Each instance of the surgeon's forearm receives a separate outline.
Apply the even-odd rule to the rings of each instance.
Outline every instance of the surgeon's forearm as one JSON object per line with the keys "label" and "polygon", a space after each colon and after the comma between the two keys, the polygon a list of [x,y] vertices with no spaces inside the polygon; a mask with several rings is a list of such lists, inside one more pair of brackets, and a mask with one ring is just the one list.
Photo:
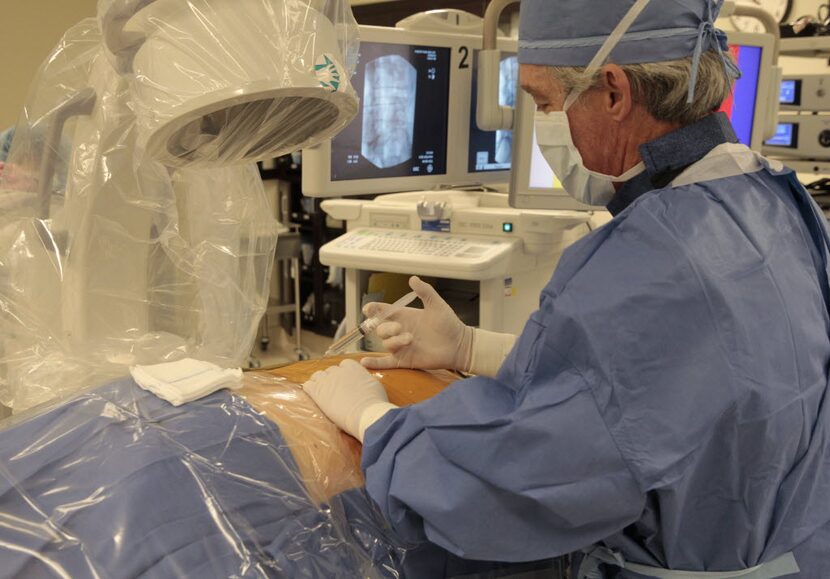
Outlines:
{"label": "surgeon's forearm", "polygon": [[513,347],[517,339],[516,335],[492,332],[480,329],[474,329],[472,351],[469,372],[473,374],[494,377]]}

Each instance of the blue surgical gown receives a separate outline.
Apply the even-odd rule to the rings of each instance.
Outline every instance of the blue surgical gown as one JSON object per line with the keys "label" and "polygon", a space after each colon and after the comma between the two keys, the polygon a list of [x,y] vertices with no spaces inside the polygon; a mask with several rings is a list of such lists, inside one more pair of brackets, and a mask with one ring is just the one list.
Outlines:
{"label": "blue surgical gown", "polygon": [[823,217],[789,171],[777,173],[766,167],[759,171],[652,191],[642,196],[607,225],[577,242],[566,252],[514,348],[495,379],[476,377],[458,382],[430,401],[390,412],[367,431],[363,455],[368,490],[396,531],[411,541],[427,539],[463,557],[515,561],[555,556],[602,542],[636,563],[686,570],[734,570],[756,565],[792,550],[805,578],[830,578],[830,406],[827,400],[830,347]]}

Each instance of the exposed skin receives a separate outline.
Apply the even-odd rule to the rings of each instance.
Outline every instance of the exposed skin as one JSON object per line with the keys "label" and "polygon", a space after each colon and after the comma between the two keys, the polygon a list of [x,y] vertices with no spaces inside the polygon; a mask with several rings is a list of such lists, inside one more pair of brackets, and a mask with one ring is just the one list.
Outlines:
{"label": "exposed skin", "polygon": [[[635,102],[628,78],[620,66],[609,63],[601,68],[601,86],[589,90],[581,94],[568,110],[568,115],[574,144],[580,153],[586,168],[608,175],[620,175],[642,161],[638,146],[678,129],[679,125],[656,120],[643,106]],[[562,110],[566,97],[560,84],[545,66],[522,64],[520,68],[520,86],[533,97],[538,111],[546,113]]]}

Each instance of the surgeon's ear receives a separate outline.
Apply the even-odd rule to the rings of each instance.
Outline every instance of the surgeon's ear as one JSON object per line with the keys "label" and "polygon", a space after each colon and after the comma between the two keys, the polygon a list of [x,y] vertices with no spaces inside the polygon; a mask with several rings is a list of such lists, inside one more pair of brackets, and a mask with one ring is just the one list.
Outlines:
{"label": "surgeon's ear", "polygon": [[632,88],[628,78],[624,71],[620,66],[613,64],[604,65],[601,72],[605,91],[605,103],[606,111],[613,120],[620,122],[624,120],[630,115],[633,108],[633,99]]}

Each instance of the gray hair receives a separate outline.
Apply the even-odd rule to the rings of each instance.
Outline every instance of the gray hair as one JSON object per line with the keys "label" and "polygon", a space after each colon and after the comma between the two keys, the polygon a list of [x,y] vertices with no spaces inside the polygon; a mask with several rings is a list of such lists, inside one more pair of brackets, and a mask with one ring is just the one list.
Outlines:
{"label": "gray hair", "polygon": [[[719,108],[730,95],[732,80],[727,74],[720,54],[712,49],[701,55],[693,103],[687,104],[688,89],[691,76],[692,58],[650,63],[621,65],[629,80],[635,102],[641,104],[655,119],[684,126],[695,122]],[[600,81],[600,71],[592,79],[584,76],[584,68],[572,67],[549,67],[553,76],[562,86],[566,95],[572,90],[584,91],[598,86]]]}

